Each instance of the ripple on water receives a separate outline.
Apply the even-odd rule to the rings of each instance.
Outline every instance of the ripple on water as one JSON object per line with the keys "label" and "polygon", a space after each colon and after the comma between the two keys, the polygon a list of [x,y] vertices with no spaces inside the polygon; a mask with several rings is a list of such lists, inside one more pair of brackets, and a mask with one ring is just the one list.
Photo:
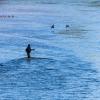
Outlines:
{"label": "ripple on water", "polygon": [[[21,94],[22,97],[26,99],[36,98],[35,97],[37,90],[38,92],[37,96],[42,99],[47,97],[51,99],[58,100],[58,93],[59,95],[61,100],[68,98],[71,98],[67,100],[73,100],[73,97],[75,97],[75,99],[74,100],[80,100],[83,98],[88,98],[88,95],[92,95],[92,92],[96,85],[97,86],[99,84],[99,80],[96,79],[96,77],[97,71],[92,68],[91,63],[85,62],[75,58],[75,57],[69,57],[69,59],[64,60],[66,61],[59,61],[51,59],[45,58],[35,58],[29,59],[23,58],[15,60],[13,60],[3,64],[1,64],[0,69],[0,75],[1,73],[0,82],[0,97],[4,99],[5,98],[14,98],[14,96]],[[12,95],[13,92],[15,92],[15,95]]]}

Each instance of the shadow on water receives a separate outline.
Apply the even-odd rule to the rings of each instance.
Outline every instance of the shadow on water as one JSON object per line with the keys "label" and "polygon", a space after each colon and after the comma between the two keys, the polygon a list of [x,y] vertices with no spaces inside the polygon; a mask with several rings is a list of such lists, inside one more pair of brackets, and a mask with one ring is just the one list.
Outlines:
{"label": "shadow on water", "polygon": [[64,35],[68,37],[75,38],[85,38],[85,36],[88,31],[88,30],[77,28],[73,28],[66,30],[62,30],[56,33]]}
{"label": "shadow on water", "polygon": [[89,6],[96,7],[100,7],[100,1],[98,0],[93,0],[95,1],[91,1],[89,4]]}
{"label": "shadow on water", "polygon": [[[42,98],[47,96],[53,100],[57,99],[58,100],[58,93],[60,96],[60,100],[66,99],[67,100],[73,100],[73,97],[75,98],[74,100],[81,100],[84,98],[88,98],[88,95],[92,95],[92,91],[94,90],[94,87],[98,85],[99,84],[99,80],[97,80],[96,76],[97,72],[96,70],[92,68],[92,64],[84,61],[82,61],[76,57],[72,55],[69,55],[67,59],[64,60],[66,61],[59,61],[51,59],[45,58],[31,58],[33,59],[22,58],[14,60],[12,60],[3,64],[1,64],[0,69],[0,74],[2,73],[0,80],[0,86],[1,90],[0,93],[5,94],[3,98],[5,98],[6,94],[6,92],[7,90],[9,94],[11,93],[9,89],[11,88],[16,89],[15,87],[17,87],[17,91],[20,91],[20,95],[21,93],[24,97],[25,98],[35,98],[34,90],[36,93],[37,89],[39,93],[39,91],[43,91],[41,94],[41,92],[36,95],[41,98]],[[12,95],[9,96],[14,98],[14,95],[10,94]],[[56,96],[52,96],[52,93],[56,94],[54,95]],[[16,92],[15,94],[17,95]],[[93,86],[93,89],[92,87]],[[7,88],[8,87],[10,88]],[[12,92],[12,89],[11,90]],[[4,90],[6,91],[3,91]],[[29,91],[30,90],[32,91]],[[28,95],[29,94],[31,95]],[[1,95],[0,96],[1,98]],[[43,95],[45,96],[42,96]]]}
{"label": "shadow on water", "polygon": [[32,57],[30,58],[25,57],[25,58],[16,59],[9,61],[5,63],[1,63],[0,66],[0,73],[5,73],[9,71],[13,71],[18,69],[22,67],[21,66],[27,65],[26,66],[28,65],[26,64],[32,64],[30,63],[36,62],[48,60],[52,60],[48,58]]}

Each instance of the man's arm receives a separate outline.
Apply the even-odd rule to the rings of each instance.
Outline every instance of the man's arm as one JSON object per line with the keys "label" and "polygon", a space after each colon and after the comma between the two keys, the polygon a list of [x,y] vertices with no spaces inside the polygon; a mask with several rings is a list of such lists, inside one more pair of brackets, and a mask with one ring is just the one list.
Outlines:
{"label": "man's arm", "polygon": [[32,49],[30,50],[34,50],[36,49]]}

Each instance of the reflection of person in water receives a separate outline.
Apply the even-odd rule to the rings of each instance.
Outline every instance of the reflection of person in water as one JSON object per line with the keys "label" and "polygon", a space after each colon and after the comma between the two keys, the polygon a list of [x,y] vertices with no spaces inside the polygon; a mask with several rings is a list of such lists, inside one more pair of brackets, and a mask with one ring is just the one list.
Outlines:
{"label": "reflection of person in water", "polygon": [[31,58],[31,55],[30,54],[32,50],[33,50],[35,49],[31,49],[31,47],[29,43],[26,49],[27,57],[30,58]]}

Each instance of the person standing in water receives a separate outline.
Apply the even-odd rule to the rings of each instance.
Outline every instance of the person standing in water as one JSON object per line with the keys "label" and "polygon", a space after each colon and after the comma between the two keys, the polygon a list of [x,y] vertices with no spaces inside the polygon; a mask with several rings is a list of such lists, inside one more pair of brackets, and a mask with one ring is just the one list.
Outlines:
{"label": "person standing in water", "polygon": [[27,57],[30,58],[31,58],[31,55],[30,54],[32,50],[30,45],[29,43],[26,49]]}
{"label": "person standing in water", "polygon": [[55,28],[54,23],[51,27],[51,29],[54,29]]}
{"label": "person standing in water", "polygon": [[66,32],[68,30],[69,26],[69,25],[64,26],[66,27]]}
{"label": "person standing in water", "polygon": [[55,25],[53,24],[51,27],[51,31],[54,32]]}

